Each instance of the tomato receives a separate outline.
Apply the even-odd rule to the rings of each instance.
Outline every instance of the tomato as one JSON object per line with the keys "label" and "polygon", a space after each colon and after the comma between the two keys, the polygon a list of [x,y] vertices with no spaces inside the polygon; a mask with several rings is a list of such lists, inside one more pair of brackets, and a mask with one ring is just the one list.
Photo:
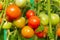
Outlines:
{"label": "tomato", "polygon": [[26,6],[26,0],[15,0],[15,4],[21,8],[22,8]]}
{"label": "tomato", "polygon": [[12,4],[11,5],[10,4],[6,10],[6,14],[9,18],[13,20],[19,18],[21,15],[21,11],[16,5]]}
{"label": "tomato", "polygon": [[[39,38],[43,38],[47,36],[47,33],[48,33],[48,27],[47,26],[44,26],[44,29],[42,30],[41,29],[38,29],[39,27],[37,29],[35,29],[35,33],[37,35],[37,37],[39,37]],[[38,31],[37,30],[38,29]]]}
{"label": "tomato", "polygon": [[2,21],[2,18],[0,18],[0,25]]}
{"label": "tomato", "polygon": [[35,29],[36,28],[40,25],[40,20],[37,16],[33,16],[28,19],[28,24],[31,28]]}
{"label": "tomato", "polygon": [[30,17],[35,15],[35,12],[32,10],[28,10],[26,14],[26,17],[29,18],[30,18]]}
{"label": "tomato", "polygon": [[12,27],[12,23],[10,22],[5,22],[3,25],[3,29],[8,29]]}
{"label": "tomato", "polygon": [[13,24],[18,28],[21,28],[25,26],[26,22],[25,18],[23,17],[22,17],[14,21],[13,20]]}
{"label": "tomato", "polygon": [[38,38],[45,38],[46,37],[46,33],[42,32],[37,32],[36,34]]}
{"label": "tomato", "polygon": [[41,24],[44,25],[48,25],[48,21],[49,21],[48,17],[49,16],[43,13],[40,13],[39,16],[41,20]]}
{"label": "tomato", "polygon": [[60,28],[57,28],[56,33],[56,35],[60,37]]}
{"label": "tomato", "polygon": [[33,29],[31,27],[27,26],[25,26],[21,31],[22,36],[26,38],[30,38],[33,37],[34,33]]}
{"label": "tomato", "polygon": [[0,10],[4,9],[3,8],[2,2],[0,2]]}
{"label": "tomato", "polygon": [[55,25],[59,23],[59,18],[58,14],[51,14],[51,21],[52,25]]}
{"label": "tomato", "polygon": [[28,3],[30,3],[30,0],[27,0]]}

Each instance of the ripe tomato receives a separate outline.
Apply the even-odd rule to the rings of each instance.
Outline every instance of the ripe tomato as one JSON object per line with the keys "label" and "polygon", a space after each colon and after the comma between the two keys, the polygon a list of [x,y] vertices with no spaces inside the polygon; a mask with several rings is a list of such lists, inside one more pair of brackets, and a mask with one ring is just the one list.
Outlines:
{"label": "ripe tomato", "polygon": [[37,16],[33,16],[28,19],[28,24],[31,28],[35,29],[36,28],[40,25],[40,20]]}
{"label": "ripe tomato", "polygon": [[25,26],[21,31],[22,36],[26,38],[31,38],[34,34],[34,32],[32,28],[28,26]]}
{"label": "ripe tomato", "polygon": [[47,25],[49,20],[47,15],[43,13],[40,13],[39,18],[40,16],[41,22],[42,25]]}
{"label": "ripe tomato", "polygon": [[12,23],[10,22],[5,22],[3,26],[3,29],[8,29],[12,27]]}
{"label": "ripe tomato", "polygon": [[26,0],[15,0],[15,4],[21,8],[22,8],[26,6]]}
{"label": "ripe tomato", "polygon": [[25,18],[23,17],[22,17],[14,21],[13,20],[13,24],[18,28],[21,28],[25,26],[26,22]]}
{"label": "ripe tomato", "polygon": [[0,10],[4,9],[3,8],[2,1],[0,4]]}
{"label": "ripe tomato", "polygon": [[21,15],[21,11],[16,5],[12,4],[11,5],[10,4],[6,10],[6,15],[11,19],[16,19],[20,17]]}
{"label": "ripe tomato", "polygon": [[56,35],[60,37],[60,28],[57,28],[56,33]]}
{"label": "ripe tomato", "polygon": [[37,32],[36,34],[38,38],[45,38],[46,37],[46,33],[44,32]]}
{"label": "ripe tomato", "polygon": [[[48,31],[48,27],[46,26],[45,25],[43,30],[41,30],[37,28],[36,30],[35,28],[35,33],[39,38],[43,38],[47,36]],[[37,29],[39,30],[37,31],[36,32]]]}
{"label": "ripe tomato", "polygon": [[52,25],[55,25],[59,23],[59,18],[58,14],[51,14],[51,17]]}
{"label": "ripe tomato", "polygon": [[26,17],[29,18],[30,18],[30,17],[35,15],[35,12],[32,10],[28,10],[26,14]]}

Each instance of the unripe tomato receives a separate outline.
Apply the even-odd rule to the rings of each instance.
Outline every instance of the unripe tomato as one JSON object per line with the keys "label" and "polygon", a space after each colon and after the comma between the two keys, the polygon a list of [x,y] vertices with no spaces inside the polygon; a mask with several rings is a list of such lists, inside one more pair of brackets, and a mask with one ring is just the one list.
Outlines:
{"label": "unripe tomato", "polygon": [[6,14],[9,18],[13,20],[19,18],[21,15],[21,10],[18,8],[19,7],[13,4],[12,4],[8,6],[6,10]]}
{"label": "unripe tomato", "polygon": [[30,17],[35,15],[35,12],[32,10],[28,10],[26,14],[26,17],[29,18],[30,18]]}
{"label": "unripe tomato", "polygon": [[30,38],[33,37],[34,33],[33,29],[31,27],[27,26],[25,26],[21,31],[22,36],[26,38]]}
{"label": "unripe tomato", "polygon": [[39,16],[41,20],[41,24],[44,25],[48,25],[48,22],[49,20],[47,15],[43,13],[42,14],[41,12]]}
{"label": "unripe tomato", "polygon": [[18,28],[21,28],[25,26],[26,22],[25,18],[23,17],[22,17],[14,21],[13,20],[13,24]]}
{"label": "unripe tomato", "polygon": [[10,22],[5,22],[3,26],[3,29],[8,29],[12,27],[12,23]]}
{"label": "unripe tomato", "polygon": [[28,24],[31,28],[35,29],[36,28],[40,25],[40,20],[37,16],[33,16],[28,19]]}
{"label": "unripe tomato", "polygon": [[59,23],[59,18],[58,14],[51,14],[51,17],[52,25],[55,25]]}
{"label": "unripe tomato", "polygon": [[30,3],[30,0],[27,0],[28,3]]}
{"label": "unripe tomato", "polygon": [[22,8],[26,6],[26,0],[15,0],[15,4],[21,8]]}

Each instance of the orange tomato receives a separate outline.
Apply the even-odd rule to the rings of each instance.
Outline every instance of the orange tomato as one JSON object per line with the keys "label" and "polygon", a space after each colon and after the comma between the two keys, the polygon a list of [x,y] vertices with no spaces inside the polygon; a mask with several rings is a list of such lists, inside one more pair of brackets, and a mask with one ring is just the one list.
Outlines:
{"label": "orange tomato", "polygon": [[2,21],[2,18],[0,18],[0,25]]}
{"label": "orange tomato", "polygon": [[25,26],[21,31],[22,36],[26,38],[31,38],[34,34],[34,32],[32,28],[28,26]]}
{"label": "orange tomato", "polygon": [[0,3],[0,10],[2,10],[3,6],[2,7],[2,3]]}
{"label": "orange tomato", "polygon": [[60,28],[57,28],[56,35],[59,36],[60,36]]}

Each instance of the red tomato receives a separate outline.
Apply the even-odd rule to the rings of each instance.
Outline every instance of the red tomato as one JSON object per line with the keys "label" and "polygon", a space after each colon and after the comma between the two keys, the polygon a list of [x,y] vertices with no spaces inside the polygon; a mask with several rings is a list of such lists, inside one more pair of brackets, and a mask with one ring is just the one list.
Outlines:
{"label": "red tomato", "polygon": [[34,29],[38,27],[40,24],[40,20],[37,16],[33,16],[29,18],[28,23],[29,26]]}
{"label": "red tomato", "polygon": [[48,27],[46,26],[44,26],[44,30],[41,31],[39,28],[40,31],[36,31],[38,29],[35,29],[35,34],[38,36],[36,37],[42,38],[46,37],[48,32]]}
{"label": "red tomato", "polygon": [[32,10],[28,10],[26,14],[26,17],[29,18],[30,18],[30,17],[35,15],[35,12]]}
{"label": "red tomato", "polygon": [[37,32],[36,34],[39,38],[43,38],[46,37],[46,33],[42,32]]}
{"label": "red tomato", "polygon": [[19,18],[21,15],[21,10],[18,8],[19,7],[13,4],[11,4],[11,6],[10,4],[6,10],[6,14],[9,18],[14,19]]}

